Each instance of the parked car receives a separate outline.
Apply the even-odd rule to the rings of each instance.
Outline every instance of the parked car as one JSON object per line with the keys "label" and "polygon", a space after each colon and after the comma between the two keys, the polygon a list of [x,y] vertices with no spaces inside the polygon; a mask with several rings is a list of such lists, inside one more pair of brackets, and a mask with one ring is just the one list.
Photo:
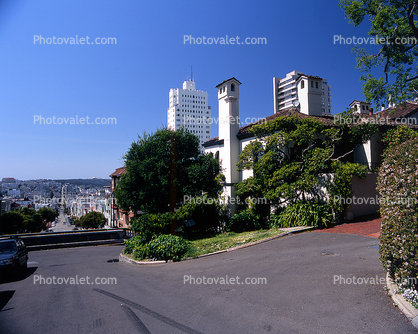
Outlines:
{"label": "parked car", "polygon": [[24,243],[21,238],[10,238],[6,239],[0,239],[0,273],[2,277],[5,274],[11,273],[13,274],[22,273],[26,270],[27,266],[28,258],[28,252]]}

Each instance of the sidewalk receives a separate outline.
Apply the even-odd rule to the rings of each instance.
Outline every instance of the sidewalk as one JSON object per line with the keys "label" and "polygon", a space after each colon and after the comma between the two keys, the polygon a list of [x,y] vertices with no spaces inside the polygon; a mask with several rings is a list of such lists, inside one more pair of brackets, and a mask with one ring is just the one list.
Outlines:
{"label": "sidewalk", "polygon": [[[362,222],[355,222],[338,225],[328,229],[315,230],[314,232],[325,233],[337,233],[357,235],[369,237],[374,238],[379,238],[380,234],[381,226],[381,218],[376,218],[378,219],[374,219]],[[387,274],[386,280],[387,282],[387,287],[394,302],[405,315],[412,323],[415,328],[418,329],[418,310],[413,307],[409,302],[407,302],[403,296],[395,292],[399,288],[391,280]]]}

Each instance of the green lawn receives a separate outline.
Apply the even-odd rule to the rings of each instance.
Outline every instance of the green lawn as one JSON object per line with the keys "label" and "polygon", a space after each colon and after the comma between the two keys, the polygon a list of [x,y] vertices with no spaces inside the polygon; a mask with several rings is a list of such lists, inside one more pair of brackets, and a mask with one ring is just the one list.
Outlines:
{"label": "green lawn", "polygon": [[274,236],[283,233],[283,231],[276,228],[272,228],[267,230],[259,230],[255,231],[238,233],[230,232],[223,233],[213,237],[209,238],[200,239],[192,241],[192,246],[190,250],[185,254],[184,258],[195,257],[206,254],[239,246],[260,240]]}

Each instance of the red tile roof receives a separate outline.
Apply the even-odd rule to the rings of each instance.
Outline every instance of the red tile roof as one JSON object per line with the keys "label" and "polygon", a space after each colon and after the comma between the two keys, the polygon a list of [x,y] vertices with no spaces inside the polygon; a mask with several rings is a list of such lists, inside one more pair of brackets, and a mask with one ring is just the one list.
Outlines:
{"label": "red tile roof", "polygon": [[418,128],[418,125],[412,121],[410,124],[404,121],[410,117],[418,112],[418,103],[413,101],[407,101],[395,106],[389,107],[381,111],[379,111],[371,115],[361,115],[364,122],[374,122],[379,125],[386,125],[393,126],[406,125],[412,128]]}
{"label": "red tile roof", "polygon": [[117,168],[113,173],[108,176],[110,177],[119,177],[126,172],[126,167],[119,167],[121,168]]}
{"label": "red tile roof", "polygon": [[[240,128],[237,136],[240,137],[244,136],[247,137],[251,136],[251,133],[248,131],[255,125],[256,125],[271,121],[279,117],[283,116],[287,116],[296,115],[300,118],[305,118],[309,117],[314,118],[322,122],[326,125],[331,126],[333,125],[333,116],[311,116],[300,113],[297,108],[291,106],[290,108],[282,110],[276,113],[265,118],[252,123],[246,125]],[[223,140],[219,140],[219,137],[214,137],[209,140],[204,142],[203,146],[208,147],[223,144]]]}
{"label": "red tile roof", "polygon": [[265,118],[249,124],[244,126],[239,129],[238,135],[246,133],[249,133],[249,131],[252,127],[252,126],[260,124],[271,121],[275,119],[283,116],[287,116],[296,115],[300,118],[314,118],[322,122],[326,125],[332,126],[333,124],[333,116],[312,116],[300,113],[296,107],[291,107],[286,109],[285,109],[278,112]]}

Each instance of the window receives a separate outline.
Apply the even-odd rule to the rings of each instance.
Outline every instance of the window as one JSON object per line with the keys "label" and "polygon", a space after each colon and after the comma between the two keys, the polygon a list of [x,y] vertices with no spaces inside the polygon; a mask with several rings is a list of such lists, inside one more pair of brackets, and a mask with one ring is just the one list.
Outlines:
{"label": "window", "polygon": [[302,80],[301,83],[301,89],[304,89],[304,80]]}
{"label": "window", "polygon": [[313,84],[315,83],[312,81],[311,82],[311,88],[315,87],[314,86]]}
{"label": "window", "polygon": [[318,82],[315,82],[316,89],[318,89]]}
{"label": "window", "polygon": [[232,83],[231,86],[231,91],[235,91],[235,84]]}

